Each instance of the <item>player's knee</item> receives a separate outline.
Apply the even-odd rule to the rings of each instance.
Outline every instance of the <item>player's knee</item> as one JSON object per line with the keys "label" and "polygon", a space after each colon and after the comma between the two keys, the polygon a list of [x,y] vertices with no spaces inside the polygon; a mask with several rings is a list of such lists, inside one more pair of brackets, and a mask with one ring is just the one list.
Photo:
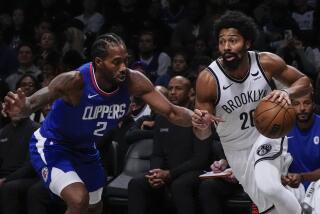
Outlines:
{"label": "player's knee", "polygon": [[89,196],[88,192],[84,191],[79,191],[75,194],[73,194],[67,199],[66,203],[67,201],[68,206],[72,207],[73,209],[80,210],[84,210],[88,209],[89,205]]}

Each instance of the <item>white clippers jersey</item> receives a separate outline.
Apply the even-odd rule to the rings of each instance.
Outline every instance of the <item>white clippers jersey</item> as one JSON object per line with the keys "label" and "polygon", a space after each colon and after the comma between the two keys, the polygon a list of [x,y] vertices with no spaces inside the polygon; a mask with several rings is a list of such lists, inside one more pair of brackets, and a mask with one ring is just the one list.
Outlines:
{"label": "white clippers jersey", "polygon": [[271,85],[264,72],[259,62],[259,57],[257,53],[249,50],[248,54],[249,58],[250,68],[246,76],[241,80],[234,79],[225,72],[224,71],[220,63],[216,60],[209,65],[208,70],[211,71],[217,82],[217,90],[216,115],[222,118],[224,121],[217,124],[216,129],[224,148],[226,149],[235,150],[244,149],[252,146],[258,137],[259,133],[254,126],[253,115],[255,109],[260,100],[270,92],[271,92]]}

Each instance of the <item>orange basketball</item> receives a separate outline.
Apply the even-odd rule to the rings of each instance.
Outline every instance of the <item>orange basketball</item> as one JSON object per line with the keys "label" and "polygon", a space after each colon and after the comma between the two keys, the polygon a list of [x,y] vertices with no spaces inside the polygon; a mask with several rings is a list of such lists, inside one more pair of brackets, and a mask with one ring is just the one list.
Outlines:
{"label": "orange basketball", "polygon": [[279,138],[285,136],[292,128],[295,122],[296,116],[294,108],[286,103],[285,104],[262,100],[258,105],[255,110],[254,119],[255,125],[258,131],[263,135],[269,138]]}

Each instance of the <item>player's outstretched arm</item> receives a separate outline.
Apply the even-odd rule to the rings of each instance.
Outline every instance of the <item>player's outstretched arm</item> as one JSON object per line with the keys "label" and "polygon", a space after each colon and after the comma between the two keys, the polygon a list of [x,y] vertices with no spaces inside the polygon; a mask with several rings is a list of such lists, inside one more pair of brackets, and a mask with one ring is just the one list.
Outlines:
{"label": "player's outstretched arm", "polygon": [[15,92],[9,92],[4,99],[3,112],[11,117],[16,117],[21,118],[28,117],[31,113],[36,111],[47,104],[53,102],[56,98],[62,97],[67,102],[71,104],[75,104],[73,96],[70,96],[72,93],[76,95],[76,91],[81,92],[82,84],[83,84],[81,76],[78,71],[70,71],[72,72],[63,73],[54,78],[48,86],[43,88],[39,90],[29,97],[27,98],[21,89],[19,89]]}
{"label": "player's outstretched arm", "polygon": [[129,87],[131,95],[140,97],[157,113],[166,117],[171,122],[175,124],[180,126],[189,127],[192,125],[191,120],[192,111],[186,108],[177,106],[169,102],[162,94],[155,90],[153,85],[144,75],[137,71],[130,70],[129,81]]}

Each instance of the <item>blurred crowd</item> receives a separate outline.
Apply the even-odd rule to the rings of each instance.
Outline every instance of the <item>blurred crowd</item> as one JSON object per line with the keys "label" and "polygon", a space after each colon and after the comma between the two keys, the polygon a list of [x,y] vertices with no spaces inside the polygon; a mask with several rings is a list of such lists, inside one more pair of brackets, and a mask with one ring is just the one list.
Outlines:
{"label": "blurred crowd", "polygon": [[[11,1],[1,1],[0,16],[0,103],[9,90],[20,88],[29,96],[42,87],[47,86],[54,77],[61,73],[77,69],[82,64],[91,60],[90,51],[91,46],[96,37],[107,32],[112,32],[121,36],[126,44],[129,55],[128,67],[142,72],[167,96],[171,102],[193,109],[195,92],[194,87],[196,79],[200,71],[207,67],[212,61],[218,57],[217,46],[214,37],[214,22],[227,10],[239,10],[251,16],[259,26],[259,36],[252,48],[257,51],[269,51],[277,54],[283,58],[286,63],[297,68],[311,79],[314,87],[315,103],[320,105],[320,1],[314,0],[203,0],[84,0],[80,1],[72,0],[13,0]],[[132,138],[124,139],[123,133],[134,126],[135,121],[144,116],[153,117],[151,110],[142,100],[132,97],[130,118],[125,118],[119,125],[119,129],[105,137],[107,141],[115,140],[121,142],[128,141]],[[1,177],[6,176],[23,166],[28,155],[23,155],[15,165],[6,169],[1,165],[0,169]],[[31,115],[30,120],[41,123],[50,109],[50,105]],[[169,82],[177,76],[181,76],[191,83],[189,88],[181,89],[184,84],[179,82],[178,87]],[[155,125],[152,119],[139,122],[138,129],[151,130]],[[0,129],[14,121],[0,115]],[[120,164],[129,145],[122,143],[120,159]],[[34,123],[27,125],[28,129],[33,128],[25,135],[30,136],[35,127]],[[1,143],[5,142],[5,137],[0,139]],[[20,148],[27,153],[27,148]],[[38,180],[32,180],[33,185]],[[106,145],[101,145],[102,150]],[[110,164],[105,168],[110,169]],[[13,134],[17,135],[16,130]]]}

